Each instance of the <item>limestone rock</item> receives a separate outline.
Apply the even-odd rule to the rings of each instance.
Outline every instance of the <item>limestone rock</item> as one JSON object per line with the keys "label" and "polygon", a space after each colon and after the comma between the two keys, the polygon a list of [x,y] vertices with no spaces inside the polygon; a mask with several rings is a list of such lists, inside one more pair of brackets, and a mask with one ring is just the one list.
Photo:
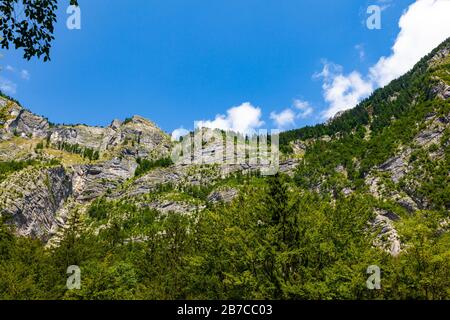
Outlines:
{"label": "limestone rock", "polygon": [[400,219],[398,216],[391,212],[385,210],[377,209],[375,212],[375,218],[369,222],[370,230],[376,234],[376,236],[373,242],[374,246],[382,249],[389,253],[393,256],[398,256],[402,249],[401,250],[402,245],[398,233],[393,224],[393,221],[396,221]]}
{"label": "limestone rock", "polygon": [[450,122],[450,115],[439,117],[433,114],[429,116],[426,120],[427,125],[425,129],[420,131],[416,137],[414,138],[414,142],[423,147],[423,146],[427,147],[433,144],[439,144],[442,137],[444,133]]}
{"label": "limestone rock", "polygon": [[0,98],[0,138],[4,140],[11,138],[14,135],[20,135],[24,137],[46,137],[50,126],[47,119],[36,115],[25,109],[14,102],[1,97]]}
{"label": "limestone rock", "polygon": [[57,211],[63,206],[65,202],[71,194],[72,188],[72,184],[70,175],[68,175],[63,167],[55,167],[51,168],[37,168],[27,169],[12,175],[0,184],[0,202],[2,210],[1,214],[11,216],[12,220],[16,227],[18,234],[37,238],[43,241],[47,241],[61,223],[56,215]]}
{"label": "limestone rock", "polygon": [[29,135],[36,137],[47,137],[47,132],[49,128],[49,124],[47,120],[42,117],[35,115],[27,110],[22,109],[17,117],[9,126],[9,130],[12,130],[20,134]]}
{"label": "limestone rock", "polygon": [[164,200],[159,201],[155,201],[142,206],[145,206],[154,209],[164,214],[172,213],[185,214],[190,214],[195,212],[195,211],[204,209],[206,207],[203,205],[199,206],[192,203],[186,202],[176,201]]}
{"label": "limestone rock", "polygon": [[430,92],[432,97],[437,97],[444,100],[450,98],[450,85],[447,85],[445,82],[441,81],[440,82],[431,88],[431,92]]}
{"label": "limestone rock", "polygon": [[88,201],[100,196],[109,190],[114,190],[125,181],[133,176],[137,166],[136,162],[132,160],[115,158],[109,161],[91,165],[83,165],[74,167],[74,173],[72,181],[73,185],[73,191],[75,199],[82,201]]}
{"label": "limestone rock", "polygon": [[407,161],[406,159],[407,155],[405,154],[401,154],[401,155],[388,159],[386,162],[381,165],[377,168],[381,171],[389,172],[393,181],[397,184],[400,180],[400,179],[404,177],[407,171]]}
{"label": "limestone rock", "polygon": [[117,156],[120,155],[137,158],[151,158],[156,159],[168,156],[172,146],[169,136],[159,129],[155,124],[148,120],[139,116],[135,116],[123,122],[115,120],[107,127],[92,127],[84,125],[70,126],[59,126],[51,130],[50,137],[50,142],[54,145],[63,142],[73,145],[77,145],[97,150],[103,153],[108,152]]}
{"label": "limestone rock", "polygon": [[211,203],[218,203],[222,202],[223,203],[227,203],[231,202],[234,198],[236,198],[238,194],[238,190],[237,190],[233,188],[227,188],[223,189],[215,190],[208,195],[207,200]]}

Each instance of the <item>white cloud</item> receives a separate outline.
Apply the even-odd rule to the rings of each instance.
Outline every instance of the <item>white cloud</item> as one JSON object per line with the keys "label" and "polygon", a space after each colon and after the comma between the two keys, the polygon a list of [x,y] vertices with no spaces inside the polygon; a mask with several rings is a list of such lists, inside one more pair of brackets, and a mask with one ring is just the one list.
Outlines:
{"label": "white cloud", "polygon": [[21,78],[25,80],[29,80],[30,79],[30,75],[29,71],[25,70],[24,68],[20,73]]}
{"label": "white cloud", "polygon": [[392,54],[388,57],[382,57],[375,66],[370,69],[370,78],[380,86],[384,86],[394,79],[409,71],[420,59],[431,51],[436,47],[450,35],[450,1],[446,0],[419,0],[410,6],[400,19],[399,23],[400,31],[392,48]]}
{"label": "white cloud", "polygon": [[[16,94],[17,90],[17,84],[14,82],[6,78],[2,77],[0,77],[0,90],[4,93],[11,95]],[[15,71],[17,70],[14,67],[10,65],[6,65],[3,69],[13,74],[12,76],[16,78],[19,73],[21,79],[28,80],[30,79],[30,74],[27,70],[23,69],[20,73]]]}
{"label": "white cloud", "polygon": [[384,86],[394,79],[409,71],[421,58],[430,52],[442,42],[450,36],[450,0],[418,0],[403,13],[399,21],[400,32],[396,39],[390,56],[381,58],[370,70],[368,75],[364,77],[357,71],[344,75],[340,66],[330,63],[325,63],[322,72],[314,76],[323,78],[324,99],[329,103],[329,108],[322,113],[325,118],[330,118],[340,111],[350,109],[367,96],[377,87]]}
{"label": "white cloud", "polygon": [[172,139],[172,141],[179,141],[180,137],[184,137],[186,135],[190,132],[182,127],[181,127],[174,130],[171,135]]}
{"label": "white cloud", "polygon": [[270,117],[273,121],[277,128],[282,129],[295,124],[295,120],[296,116],[295,112],[291,109],[285,109],[279,113],[273,112],[270,115]]}
{"label": "white cloud", "polygon": [[251,103],[247,102],[237,106],[233,107],[227,110],[227,115],[217,115],[214,120],[204,120],[195,122],[195,127],[200,128],[204,127],[209,128],[215,128],[223,130],[231,130],[236,132],[247,133],[253,133],[256,129],[261,127],[264,123],[261,119],[262,112],[260,108],[253,106]]}
{"label": "white cloud", "polygon": [[285,129],[291,126],[295,126],[295,120],[300,118],[304,119],[311,115],[314,111],[313,107],[307,101],[303,101],[298,99],[295,99],[292,104],[291,108],[287,108],[280,112],[281,113],[273,112],[269,115],[275,125],[279,129]]}
{"label": "white cloud", "polygon": [[17,85],[13,82],[9,80],[2,77],[0,77],[0,91],[4,92],[2,93],[11,94],[9,95],[15,94],[17,89]]}
{"label": "white cloud", "polygon": [[355,106],[362,99],[367,96],[373,91],[373,87],[371,81],[366,81],[362,78],[361,74],[355,71],[347,75],[342,75],[342,67],[331,63],[325,63],[323,70],[320,74],[316,75],[316,77],[322,77],[324,82],[322,87],[324,91],[324,99],[329,105],[328,109],[321,114],[325,118],[330,118],[340,111],[349,109]]}
{"label": "white cloud", "polygon": [[309,103],[309,102],[296,99],[293,102],[293,107],[301,111],[301,112],[298,113],[296,117],[299,118],[306,118],[312,114],[314,110],[312,106]]}
{"label": "white cloud", "polygon": [[365,58],[365,52],[364,45],[362,44],[358,44],[354,46],[355,50],[357,50],[360,60],[363,61]]}

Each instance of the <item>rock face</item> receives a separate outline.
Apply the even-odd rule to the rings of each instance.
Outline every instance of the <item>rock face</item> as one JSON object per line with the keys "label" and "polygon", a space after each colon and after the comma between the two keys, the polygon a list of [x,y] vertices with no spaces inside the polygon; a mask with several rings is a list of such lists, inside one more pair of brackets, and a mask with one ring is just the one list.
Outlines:
{"label": "rock face", "polygon": [[114,190],[126,180],[133,176],[137,166],[136,161],[125,159],[116,158],[109,161],[93,165],[87,165],[77,166],[74,168],[73,183],[73,193],[76,200],[81,201],[88,201],[96,198],[102,195],[109,190]]}
{"label": "rock face", "polygon": [[402,177],[406,174],[407,170],[407,162],[405,158],[407,157],[409,152],[406,154],[403,153],[399,156],[391,158],[381,165],[380,164],[379,169],[380,171],[389,172],[393,181],[393,182],[398,183]]}
{"label": "rock face", "polygon": [[50,142],[54,145],[63,142],[73,145],[77,145],[89,148],[103,152],[109,152],[131,157],[151,158],[155,159],[169,155],[172,146],[169,136],[160,130],[154,123],[139,116],[135,116],[130,119],[123,122],[116,120],[111,123],[111,125],[105,128],[99,127],[91,127],[83,125],[71,126],[60,126],[53,129],[49,132]]}
{"label": "rock face", "polygon": [[168,168],[157,168],[142,177],[138,179],[131,185],[125,190],[118,190],[111,195],[112,198],[125,197],[132,197],[140,195],[149,193],[155,191],[161,185],[173,184],[174,185],[181,183],[181,180],[184,174],[178,167],[170,167]]}
{"label": "rock face", "polygon": [[186,202],[175,201],[165,200],[160,201],[154,201],[148,204],[145,204],[142,206],[151,208],[156,210],[164,214],[172,213],[183,214],[190,214],[198,210],[202,210],[205,206],[201,205],[201,206]]}
{"label": "rock face", "polygon": [[426,121],[426,128],[423,130],[415,137],[414,142],[420,146],[427,147],[433,144],[439,144],[441,139],[444,134],[445,130],[448,126],[450,122],[450,114],[443,116],[438,116],[433,113]]}
{"label": "rock face", "polygon": [[431,89],[431,95],[434,97],[438,97],[438,98],[446,100],[446,99],[450,98],[450,86],[448,85],[444,82],[441,81]]}
{"label": "rock face", "polygon": [[0,193],[1,214],[11,216],[12,222],[16,225],[17,231],[20,235],[29,236],[47,241],[56,230],[56,228],[64,222],[57,217],[57,213],[67,199],[71,195],[72,185],[70,174],[69,176],[63,167],[53,167],[40,169],[34,168],[16,173],[0,184]]}
{"label": "rock face", "polygon": [[375,210],[375,218],[369,222],[370,230],[376,234],[373,245],[382,249],[389,253],[393,256],[397,256],[401,251],[401,244],[399,235],[393,224],[393,222],[400,219],[398,216],[391,212],[384,210]]}
{"label": "rock face", "polygon": [[69,144],[73,145],[77,144],[81,146],[103,151],[106,149],[102,148],[105,132],[108,130],[104,128],[91,127],[82,125],[81,125],[71,127],[67,126],[54,127],[50,133],[50,142],[55,145],[61,142],[65,142]]}
{"label": "rock face", "polygon": [[447,44],[447,46],[444,46],[433,55],[434,56],[430,58],[429,65],[432,66],[437,65],[435,64],[440,64],[444,59],[450,55],[450,48]]}
{"label": "rock face", "polygon": [[169,156],[172,145],[170,137],[161,130],[152,122],[140,116],[135,116],[122,122],[118,120],[114,120],[109,127],[92,127],[84,125],[67,126],[65,125],[58,125],[51,127],[46,118],[38,116],[23,108],[16,103],[5,98],[0,97],[0,139],[6,140],[15,135],[25,137],[48,138],[50,143],[53,145],[64,143],[92,149],[96,151],[109,153],[115,156],[119,155],[137,158],[137,157],[158,159],[159,158]]}
{"label": "rock face", "polygon": [[279,167],[279,171],[283,173],[285,173],[291,176],[293,175],[295,170],[299,163],[297,160],[293,159],[287,159],[289,160],[282,161],[280,162]]}
{"label": "rock face", "polygon": [[[431,112],[424,118],[422,128],[414,137],[410,146],[406,147],[400,147],[396,155],[392,157],[376,168],[367,176],[365,180],[371,194],[378,198],[389,198],[405,208],[408,212],[412,213],[420,209],[430,209],[430,202],[424,197],[418,195],[416,191],[420,186],[422,181],[427,179],[426,174],[420,167],[420,163],[414,162],[412,155],[414,151],[421,150],[425,151],[429,160],[436,161],[444,158],[444,148],[449,142],[442,141],[443,138],[450,122],[450,114],[444,115]],[[380,174],[385,174],[398,188],[390,188],[386,186],[386,180],[381,179]],[[434,146],[434,151],[429,151],[431,146]]]}
{"label": "rock face", "polygon": [[[35,150],[37,143],[47,140],[50,146],[78,146],[103,153],[100,161],[90,164],[71,164],[67,169],[61,168],[24,170],[12,175],[2,182],[0,199],[2,214],[11,215],[19,234],[38,238],[46,242],[60,225],[64,224],[64,219],[58,219],[58,212],[69,197],[81,205],[114,190],[134,175],[137,165],[136,158],[158,159],[169,156],[172,145],[170,137],[158,128],[154,123],[139,116],[135,116],[122,122],[118,120],[113,121],[109,127],[92,127],[84,125],[67,126],[63,125],[51,126],[45,118],[36,115],[10,100],[0,97],[0,138],[3,142],[0,152],[1,159],[5,160],[32,159],[39,158],[39,154]],[[23,145],[15,145],[14,136],[23,138]],[[22,154],[28,154],[28,158]]]}
{"label": "rock face", "polygon": [[334,116],[327,120],[327,124],[331,124],[334,121],[341,117],[345,114],[346,110],[342,111],[340,111],[335,114]]}
{"label": "rock face", "polygon": [[306,151],[308,146],[307,145],[304,141],[298,140],[297,141],[293,141],[291,144],[292,150],[293,148],[293,153],[297,155],[304,155],[304,154]]}
{"label": "rock face", "polygon": [[214,191],[207,197],[207,200],[211,203],[228,203],[238,196],[238,190],[237,190],[233,188],[224,188],[226,189],[222,189]]}
{"label": "rock face", "polygon": [[[371,175],[369,175],[365,180],[366,185],[369,187],[369,192],[375,197],[379,199],[390,199],[392,200],[404,208],[409,212],[412,213],[418,210],[422,206],[420,201],[412,198],[406,191],[401,192],[387,188],[383,182],[381,178]],[[400,180],[393,180],[398,179],[404,175],[393,175],[392,180],[397,182]],[[388,163],[395,163],[397,162],[392,160]],[[397,169],[398,167],[393,166]]]}
{"label": "rock face", "polygon": [[4,140],[11,138],[13,135],[17,135],[29,137],[46,137],[48,131],[50,126],[48,122],[45,118],[38,116],[23,108],[16,103],[7,99],[0,97],[0,138]]}
{"label": "rock face", "polygon": [[[232,165],[219,165],[175,165],[165,168],[156,168],[138,179],[126,189],[122,190],[118,190],[112,194],[112,197],[132,197],[155,191],[162,185],[171,185],[175,187],[181,187],[186,185],[197,186],[206,185],[226,177],[234,173],[240,172],[244,174],[252,172],[256,172],[261,169],[261,165],[240,164]],[[279,167],[279,171],[288,174],[292,173],[298,163],[296,160],[289,160],[280,163]]]}
{"label": "rock face", "polygon": [[27,110],[22,109],[15,120],[11,122],[9,126],[9,130],[12,130],[19,134],[28,135],[35,137],[46,137],[50,126],[47,120],[42,117],[35,115]]}

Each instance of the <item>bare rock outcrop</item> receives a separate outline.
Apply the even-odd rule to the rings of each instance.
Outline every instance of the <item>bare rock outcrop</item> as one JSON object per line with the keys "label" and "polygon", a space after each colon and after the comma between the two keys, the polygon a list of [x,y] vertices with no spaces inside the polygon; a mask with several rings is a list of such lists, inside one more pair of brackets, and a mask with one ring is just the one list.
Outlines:
{"label": "bare rock outcrop", "polygon": [[418,145],[422,147],[424,146],[427,147],[433,144],[439,144],[442,137],[446,129],[449,125],[450,121],[450,115],[444,116],[438,116],[434,114],[427,119],[426,118],[427,125],[425,129],[420,131],[416,137],[414,138],[414,142]]}
{"label": "bare rock outcrop", "polygon": [[28,111],[29,110],[22,109],[19,113],[16,119],[9,124],[9,130],[22,135],[36,137],[46,137],[50,126],[48,122],[45,118],[36,115]]}
{"label": "bare rock outcrop", "polygon": [[160,129],[152,122],[140,116],[133,116],[132,118],[122,122],[118,120],[114,120],[109,127],[92,127],[84,125],[70,126],[59,126],[52,129],[50,135],[50,142],[54,145],[64,142],[73,145],[77,145],[89,148],[103,152],[108,152],[117,155],[127,156],[137,158],[161,158],[169,155],[172,146],[169,136]]}
{"label": "bare rock outcrop", "polygon": [[369,222],[369,227],[371,232],[375,233],[375,238],[373,242],[374,246],[382,249],[389,253],[393,256],[398,256],[402,249],[402,245],[397,231],[394,226],[393,222],[400,219],[398,216],[391,212],[385,210],[377,209],[375,212],[375,218]]}
{"label": "bare rock outcrop", "polygon": [[[220,165],[216,164],[212,165],[175,165],[165,168],[156,168],[138,179],[125,189],[118,190],[112,194],[112,197],[133,197],[155,191],[162,185],[171,185],[175,187],[181,187],[186,185],[195,186],[207,185],[226,177],[234,173],[240,172],[244,174],[253,172],[257,172],[266,166],[259,164],[253,165],[244,163],[242,164],[229,165],[225,164]],[[279,163],[279,171],[288,174],[292,174],[295,168],[299,163],[295,160],[288,160]]]}
{"label": "bare rock outcrop", "polygon": [[59,166],[50,168],[37,168],[27,169],[13,174],[0,184],[0,202],[1,214],[10,216],[16,228],[18,234],[37,238],[43,241],[47,241],[56,230],[61,223],[57,216],[58,211],[70,196],[72,191],[72,183],[70,175],[66,172],[64,168]]}
{"label": "bare rock outcrop", "polygon": [[375,198],[382,199],[391,199],[404,208],[409,212],[412,213],[420,209],[422,206],[421,202],[417,199],[413,199],[411,196],[404,192],[399,192],[396,190],[392,190],[386,187],[381,178],[373,175],[369,175],[365,180],[365,182],[369,189],[369,191]]}
{"label": "bare rock outcrop", "polygon": [[439,81],[436,85],[431,88],[430,92],[432,97],[436,97],[445,100],[449,98],[450,98],[450,85],[449,85],[442,81]]}
{"label": "bare rock outcrop", "polygon": [[203,205],[197,205],[192,203],[180,201],[166,200],[158,200],[147,204],[142,205],[145,207],[148,207],[156,210],[164,214],[172,213],[185,214],[190,214],[203,209],[206,207]]}
{"label": "bare rock outcrop", "polygon": [[96,198],[104,194],[105,192],[114,190],[125,181],[133,176],[138,164],[133,160],[116,158],[109,161],[96,164],[83,165],[74,167],[74,173],[72,181],[73,185],[73,193],[76,200],[81,201],[88,201]]}
{"label": "bare rock outcrop", "polygon": [[397,156],[393,157],[389,159],[378,167],[378,170],[389,173],[393,182],[398,183],[405,175],[408,171],[408,161],[410,150],[406,150],[408,151],[403,152]]}
{"label": "bare rock outcrop", "polygon": [[212,192],[208,195],[207,200],[211,203],[229,203],[238,196],[239,193],[237,189],[233,188],[222,188],[224,189],[219,189]]}
{"label": "bare rock outcrop", "polygon": [[16,102],[0,97],[0,138],[4,140],[11,138],[14,135],[19,135],[25,137],[46,137],[50,126],[48,120],[42,117],[34,114],[20,106]]}

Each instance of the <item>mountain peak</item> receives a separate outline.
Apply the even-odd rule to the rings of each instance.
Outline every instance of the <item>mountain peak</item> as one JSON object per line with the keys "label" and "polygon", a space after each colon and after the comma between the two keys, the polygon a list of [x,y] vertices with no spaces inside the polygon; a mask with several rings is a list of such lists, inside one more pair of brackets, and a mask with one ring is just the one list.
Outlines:
{"label": "mountain peak", "polygon": [[139,124],[147,126],[155,127],[159,129],[156,124],[152,121],[142,116],[138,115],[133,115],[129,120],[125,120],[124,123],[125,124],[133,123],[134,124]]}

